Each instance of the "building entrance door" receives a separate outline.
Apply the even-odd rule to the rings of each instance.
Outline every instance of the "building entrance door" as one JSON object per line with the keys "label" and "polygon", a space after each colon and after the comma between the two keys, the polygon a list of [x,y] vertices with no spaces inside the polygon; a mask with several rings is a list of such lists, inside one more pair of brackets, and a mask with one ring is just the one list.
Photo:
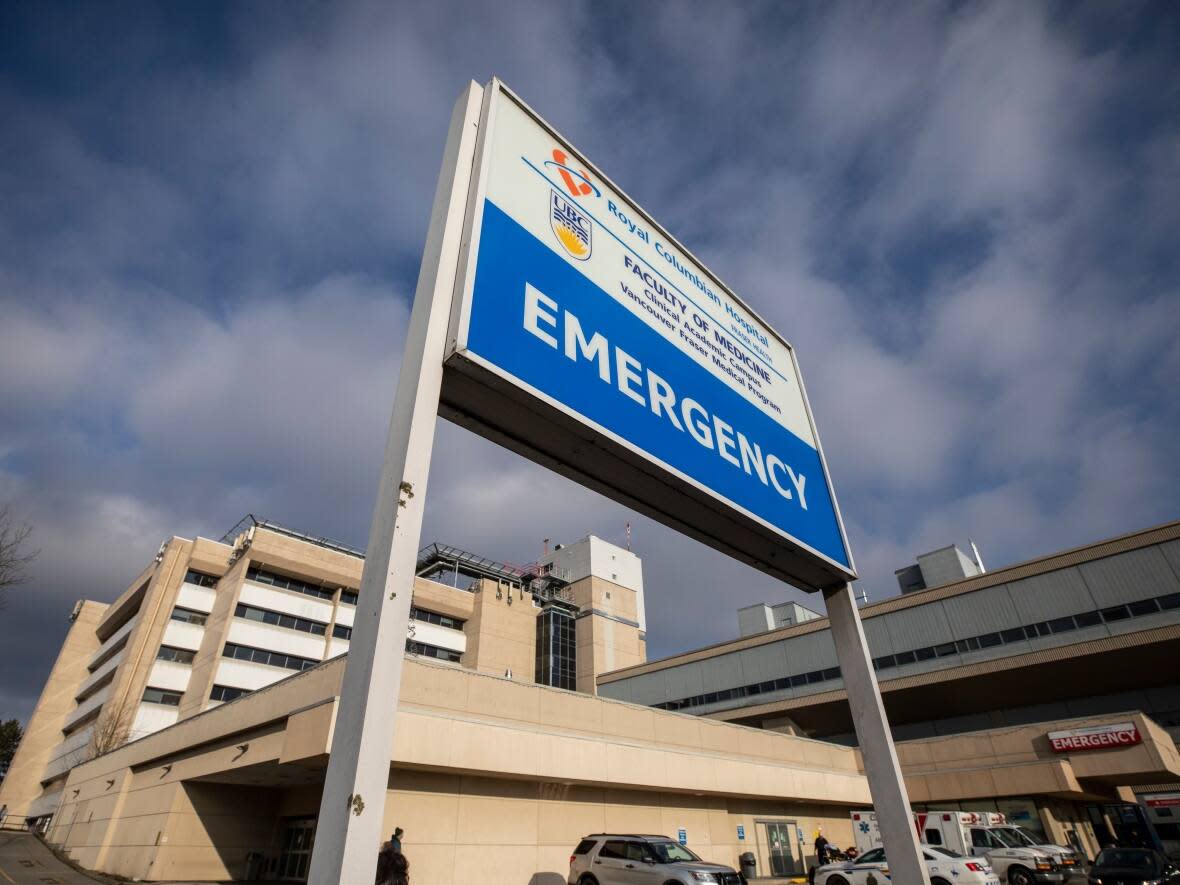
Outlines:
{"label": "building entrance door", "polygon": [[767,852],[767,866],[761,874],[778,877],[803,873],[802,856],[796,858],[793,848],[796,832],[796,825],[795,821],[774,820],[776,821],[758,821],[757,825],[761,831],[760,835]]}
{"label": "building entrance door", "polygon": [[286,820],[282,841],[282,850],[279,860],[278,879],[289,881],[306,882],[315,834],[316,818],[295,818]]}

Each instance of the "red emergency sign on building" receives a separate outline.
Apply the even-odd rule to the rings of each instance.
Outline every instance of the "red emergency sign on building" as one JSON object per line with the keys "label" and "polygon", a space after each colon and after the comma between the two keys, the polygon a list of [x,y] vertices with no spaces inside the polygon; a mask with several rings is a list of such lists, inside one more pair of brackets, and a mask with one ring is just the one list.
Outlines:
{"label": "red emergency sign on building", "polygon": [[1142,743],[1142,737],[1135,724],[1131,722],[1053,732],[1049,732],[1048,736],[1052,749],[1057,753],[1064,753],[1132,746]]}
{"label": "red emergency sign on building", "polygon": [[1169,794],[1171,795],[1151,796],[1145,797],[1147,806],[1153,808],[1167,808],[1180,806],[1180,794]]}

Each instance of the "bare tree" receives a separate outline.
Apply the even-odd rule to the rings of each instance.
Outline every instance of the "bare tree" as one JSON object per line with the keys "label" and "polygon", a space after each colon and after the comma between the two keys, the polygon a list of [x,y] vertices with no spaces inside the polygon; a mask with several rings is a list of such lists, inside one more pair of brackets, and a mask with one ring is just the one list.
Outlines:
{"label": "bare tree", "polygon": [[27,568],[36,557],[40,551],[28,549],[28,543],[33,528],[27,523],[17,521],[9,505],[5,504],[0,509],[0,610],[6,606],[8,589],[23,583],[27,580]]}
{"label": "bare tree", "polygon": [[129,741],[132,723],[131,711],[127,707],[113,708],[102,712],[95,722],[89,739],[86,744],[72,751],[66,758],[66,763],[69,768],[73,768],[119,748]]}
{"label": "bare tree", "polygon": [[128,741],[131,728],[131,718],[129,708],[123,707],[116,710],[104,711],[97,721],[90,739],[85,749],[85,761],[96,758],[121,747]]}

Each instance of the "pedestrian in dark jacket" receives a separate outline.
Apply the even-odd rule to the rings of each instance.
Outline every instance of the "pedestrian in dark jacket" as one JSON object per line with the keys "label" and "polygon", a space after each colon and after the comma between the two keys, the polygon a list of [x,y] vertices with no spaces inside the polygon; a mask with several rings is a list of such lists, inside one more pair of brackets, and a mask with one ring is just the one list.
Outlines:
{"label": "pedestrian in dark jacket", "polygon": [[408,885],[408,862],[404,855],[393,849],[387,844],[380,853],[377,866],[375,885]]}
{"label": "pedestrian in dark jacket", "polygon": [[823,835],[821,830],[817,834],[814,845],[818,865],[822,866],[828,863],[829,844],[827,839]]}

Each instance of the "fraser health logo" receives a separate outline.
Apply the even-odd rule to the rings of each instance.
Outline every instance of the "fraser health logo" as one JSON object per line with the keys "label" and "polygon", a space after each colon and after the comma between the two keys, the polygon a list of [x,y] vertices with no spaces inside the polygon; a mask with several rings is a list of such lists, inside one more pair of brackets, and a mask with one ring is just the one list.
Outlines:
{"label": "fraser health logo", "polygon": [[[586,260],[591,256],[593,228],[591,218],[579,209],[577,203],[555,190],[551,190],[549,201],[549,215],[551,228],[562,247],[570,256],[578,260]],[[601,192],[593,183],[586,172],[571,165],[568,155],[558,147],[552,150],[552,159],[545,161],[545,166],[556,168],[569,194],[574,198],[591,195],[601,196]]]}

